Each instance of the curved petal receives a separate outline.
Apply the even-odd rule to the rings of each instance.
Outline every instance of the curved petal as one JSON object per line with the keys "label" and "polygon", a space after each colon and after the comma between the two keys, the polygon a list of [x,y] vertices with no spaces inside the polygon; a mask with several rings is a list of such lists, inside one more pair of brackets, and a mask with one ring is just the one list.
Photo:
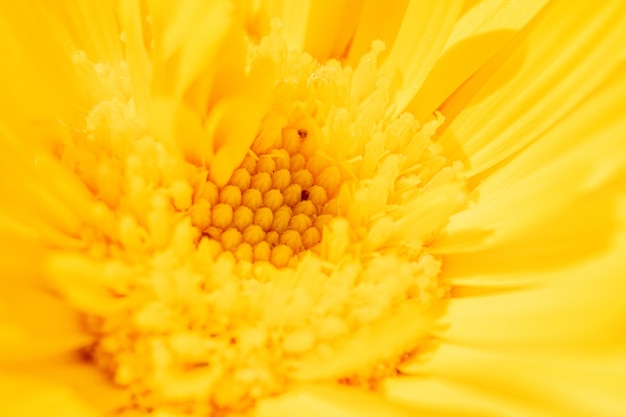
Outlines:
{"label": "curved petal", "polygon": [[626,29],[623,22],[626,11],[626,4],[619,2],[588,3],[579,2],[574,5],[567,1],[555,1],[543,10],[508,46],[495,56],[450,97],[441,110],[449,122],[439,140],[449,158],[463,160],[468,168],[467,176],[477,174],[495,165],[524,147],[566,114],[599,85],[617,65]]}
{"label": "curved petal", "polygon": [[[623,139],[626,134],[626,122],[622,111],[626,95],[626,65],[621,65],[606,81],[598,91],[525,150],[483,177],[475,191],[475,202],[473,206],[453,217],[444,236],[435,245],[435,250],[444,253],[474,252],[518,242],[531,244],[543,241],[556,242],[562,236],[561,243],[573,235],[567,229],[585,231],[597,239],[603,233],[610,232],[611,218],[616,219],[616,199],[623,191],[624,165],[626,161],[626,150],[623,145]],[[558,239],[545,239],[550,233]],[[586,222],[581,222],[583,216],[588,216]]]}
{"label": "curved petal", "polygon": [[406,109],[415,115],[420,120],[425,120],[456,89],[464,82],[490,58],[495,54],[543,8],[548,1],[544,0],[513,2],[506,0],[484,0],[471,5],[470,9],[457,21],[439,59],[421,88]]}
{"label": "curved petal", "polygon": [[463,1],[452,0],[448,1],[427,2],[415,0],[409,2],[397,35],[391,45],[389,53],[384,59],[380,69],[380,74],[388,77],[391,81],[392,103],[387,110],[388,115],[394,117],[403,111],[421,86],[438,59],[445,44],[461,11]]}

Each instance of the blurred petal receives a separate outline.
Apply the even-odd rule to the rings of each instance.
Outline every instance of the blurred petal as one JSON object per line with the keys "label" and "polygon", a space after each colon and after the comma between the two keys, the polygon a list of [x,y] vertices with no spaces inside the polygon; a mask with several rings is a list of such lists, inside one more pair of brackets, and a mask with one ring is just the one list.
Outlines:
{"label": "blurred petal", "polygon": [[442,336],[444,340],[492,349],[496,347],[522,351],[537,350],[541,352],[574,350],[609,349],[617,343],[626,343],[626,336],[622,330],[626,324],[626,308],[620,300],[626,288],[623,280],[626,270],[623,261],[626,251],[626,240],[623,232],[621,237],[607,253],[587,261],[572,260],[572,265],[533,273],[533,278],[548,283],[540,287],[488,295],[456,298],[450,303],[446,321],[450,326]]}
{"label": "blurred petal", "polygon": [[91,365],[83,362],[75,355],[66,355],[43,360],[17,364],[3,365],[0,369],[0,394],[3,401],[0,407],[0,412],[6,416],[39,416],[53,413],[60,416],[85,417],[109,415],[114,410],[121,407],[128,400],[123,392],[117,388],[113,387],[103,374]]}
{"label": "blurred petal", "polygon": [[461,408],[478,412],[482,415],[490,415],[508,417],[570,415],[588,415],[612,417],[621,417],[626,406],[623,395],[623,376],[626,365],[622,351],[595,356],[577,356],[564,354],[550,355],[509,355],[483,349],[478,350],[449,346],[440,351],[433,360],[420,371],[420,375],[410,378],[392,379],[385,384],[385,392],[391,399],[412,405],[428,404],[439,409],[456,409]]}
{"label": "blurred petal", "polygon": [[304,417],[318,417],[322,416],[337,417],[377,417],[381,416],[392,417],[408,417],[414,415],[411,409],[390,403],[383,397],[366,391],[338,386],[306,385],[295,389],[284,395],[275,398],[262,401],[257,407],[255,417],[277,417],[298,415]]}

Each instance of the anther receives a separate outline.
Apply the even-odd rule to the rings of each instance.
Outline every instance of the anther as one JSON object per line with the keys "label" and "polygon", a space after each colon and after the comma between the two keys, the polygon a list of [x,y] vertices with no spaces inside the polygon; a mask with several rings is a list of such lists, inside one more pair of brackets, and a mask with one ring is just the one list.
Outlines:
{"label": "anther", "polygon": [[306,160],[304,156],[300,154],[297,154],[290,157],[290,171],[295,172],[305,168],[306,162]]}
{"label": "anther", "polygon": [[283,197],[280,191],[275,189],[272,189],[265,193],[263,197],[263,205],[273,211],[277,210],[277,209],[283,205]]}
{"label": "anther", "polygon": [[248,243],[245,242],[238,245],[235,251],[235,256],[237,260],[241,261],[245,261],[252,262],[253,260],[253,250],[252,246]]}
{"label": "anther", "polygon": [[292,183],[299,184],[303,189],[307,189],[313,185],[314,181],[312,174],[306,169],[302,169],[295,172],[292,176]]}
{"label": "anther", "polygon": [[251,182],[251,188],[259,190],[262,194],[271,189],[272,184],[271,177],[267,172],[261,172],[263,173],[258,173],[253,176]]}
{"label": "anther", "polygon": [[214,240],[219,241],[221,238],[221,234],[222,236],[223,229],[213,226],[209,226],[206,231],[207,235],[213,239]]}
{"label": "anther", "polygon": [[321,232],[323,231],[323,227],[327,224],[332,220],[333,216],[329,214],[323,214],[316,217],[313,224],[315,228],[319,230]]}
{"label": "anther", "polygon": [[272,210],[266,207],[260,207],[254,214],[254,223],[260,226],[264,231],[268,231],[271,227],[274,219],[274,214]]}
{"label": "anther", "polygon": [[266,235],[265,231],[258,225],[254,224],[247,227],[243,232],[243,241],[248,243],[252,245],[255,245],[265,239]]}
{"label": "anther", "polygon": [[205,182],[202,186],[197,196],[196,197],[197,199],[202,198],[206,200],[213,206],[218,203],[218,199],[219,193],[217,186],[212,182]]}
{"label": "anther", "polygon": [[242,204],[254,211],[261,207],[263,203],[263,199],[262,194],[259,190],[255,189],[248,189],[243,193],[242,200]]}
{"label": "anther", "polygon": [[234,210],[233,224],[238,230],[243,231],[247,227],[252,224],[253,220],[253,216],[254,214],[250,208],[246,206],[241,206]]}
{"label": "anther", "polygon": [[227,185],[220,191],[219,202],[222,203],[227,204],[234,208],[235,208],[241,205],[242,197],[241,189],[236,186],[232,185]]}
{"label": "anther", "polygon": [[206,199],[200,199],[190,208],[189,213],[192,224],[199,229],[202,230],[206,229],[211,223],[211,205]]}
{"label": "anther", "polygon": [[336,198],[334,198],[330,200],[323,206],[322,213],[327,214],[334,215],[332,216],[337,216],[338,212],[338,202]]}
{"label": "anther", "polygon": [[289,206],[294,206],[301,201],[301,197],[302,187],[298,184],[291,184],[284,190],[283,195],[283,203]]}
{"label": "anther", "polygon": [[276,210],[271,228],[274,231],[281,233],[286,230],[289,225],[292,215],[292,211],[288,206],[284,206]]}
{"label": "anther", "polygon": [[288,169],[290,165],[290,158],[288,153],[283,149],[275,149],[277,150],[272,151],[272,155],[275,161],[276,170],[284,169]]}
{"label": "anther", "polygon": [[225,250],[232,250],[239,245],[242,241],[242,235],[236,228],[230,228],[222,233],[221,238],[222,244]]}
{"label": "anther", "polygon": [[334,196],[338,190],[339,186],[341,182],[341,174],[338,168],[334,166],[331,166],[324,169],[316,178],[316,184],[321,186],[327,190],[329,196]]}
{"label": "anther", "polygon": [[303,242],[300,233],[294,230],[288,230],[281,234],[279,241],[283,244],[291,248],[294,253],[300,251],[302,247]]}
{"label": "anther", "polygon": [[282,192],[289,186],[291,182],[291,172],[287,169],[281,169],[273,173],[272,178],[272,188],[280,190]]}
{"label": "anther", "polygon": [[290,155],[295,155],[299,148],[301,140],[296,130],[292,129],[287,129],[283,131],[282,144],[282,148],[286,150]]}
{"label": "anther", "polygon": [[326,190],[322,187],[318,185],[313,185],[309,190],[309,199],[315,206],[320,207],[326,203],[328,198]]}
{"label": "anther", "polygon": [[266,236],[265,241],[272,247],[273,247],[278,244],[279,238],[279,233],[278,233],[275,231],[271,231],[266,234]]}
{"label": "anther", "polygon": [[266,156],[262,157],[261,157],[257,163],[257,173],[266,173],[271,174],[276,171],[276,164],[273,158]]}
{"label": "anther", "polygon": [[312,221],[310,217],[304,214],[295,214],[291,219],[289,225],[289,229],[297,231],[299,233],[303,233],[307,229],[312,226]]}
{"label": "anther", "polygon": [[282,244],[273,248],[271,252],[270,259],[271,263],[278,268],[281,268],[287,265],[290,259],[293,255],[293,250],[288,246]]}
{"label": "anther", "polygon": [[310,171],[314,177],[318,176],[323,170],[329,166],[329,162],[327,158],[319,154],[314,154],[307,160],[306,165],[306,169]]}
{"label": "anther", "polygon": [[270,245],[265,241],[261,241],[255,245],[253,251],[254,260],[257,261],[268,261],[270,257],[271,251]]}
{"label": "anther", "polygon": [[233,173],[228,183],[237,187],[242,191],[246,190],[250,187],[251,177],[250,172],[243,168],[237,168]]}
{"label": "anther", "polygon": [[305,249],[309,249],[317,244],[321,241],[321,234],[318,229],[314,227],[309,227],[302,235],[302,242]]}
{"label": "anther", "polygon": [[213,225],[219,228],[224,229],[230,225],[233,219],[233,208],[229,205],[222,203],[215,206],[212,210],[212,221]]}
{"label": "anther", "polygon": [[246,155],[240,166],[240,168],[242,168],[246,170],[253,176],[256,172],[256,159],[250,155]]}
{"label": "anther", "polygon": [[296,214],[303,214],[307,216],[312,217],[316,215],[317,213],[317,209],[311,200],[306,200],[306,201],[302,201],[297,204],[293,209],[293,213]]}

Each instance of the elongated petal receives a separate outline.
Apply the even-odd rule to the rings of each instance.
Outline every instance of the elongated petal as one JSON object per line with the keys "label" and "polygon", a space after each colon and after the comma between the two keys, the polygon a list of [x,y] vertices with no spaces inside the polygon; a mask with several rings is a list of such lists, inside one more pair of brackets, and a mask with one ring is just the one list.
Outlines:
{"label": "elongated petal", "polygon": [[612,417],[620,417],[625,407],[623,393],[625,364],[622,352],[616,351],[595,356],[563,355],[502,354],[496,351],[483,351],[453,346],[440,349],[439,355],[422,370],[424,375],[413,378],[391,380],[386,384],[385,391],[392,399],[412,405],[428,404],[440,409],[455,410],[461,408],[477,412],[481,415],[495,415],[508,417],[567,415],[594,415]]}
{"label": "elongated petal", "polygon": [[274,417],[290,416],[297,414],[306,417],[331,416],[336,417],[376,417],[380,416],[399,417],[408,417],[414,415],[409,408],[391,404],[382,397],[368,392],[336,386],[322,386],[306,385],[283,396],[263,401],[257,408],[255,417]]}
{"label": "elongated petal", "polygon": [[[526,242],[529,248],[533,247],[532,242],[555,242],[559,235],[566,239],[576,230],[586,231],[598,241],[602,234],[610,231],[611,218],[616,219],[616,198],[622,190],[626,152],[623,145],[626,126],[622,113],[626,91],[626,67],[621,65],[597,92],[582,105],[546,133],[534,144],[518,155],[507,164],[483,177],[476,191],[478,195],[476,204],[451,220],[448,236],[441,238],[439,250],[446,253],[484,249],[508,242]],[[466,238],[472,231],[482,231],[475,240]],[[588,221],[582,222],[582,216],[587,216]],[[568,211],[570,205],[576,208]]]}
{"label": "elongated petal", "polygon": [[399,31],[381,68],[381,73],[388,77],[392,80],[392,89],[393,93],[392,104],[387,110],[387,114],[395,116],[402,112],[421,86],[436,62],[449,36],[455,22],[461,10],[462,1],[453,1],[425,2],[416,0],[409,2]]}
{"label": "elongated petal", "polygon": [[492,59],[451,97],[442,108],[442,113],[451,120],[440,139],[448,155],[466,160],[469,166],[468,175],[473,175],[494,165],[521,149],[566,114],[599,84],[615,67],[619,59],[615,51],[620,50],[626,31],[622,22],[626,6],[620,2],[609,2],[598,4],[580,2],[575,5],[566,1],[553,2],[504,49]]}
{"label": "elongated petal", "polygon": [[407,108],[422,121],[427,117],[457,88],[464,82],[490,58],[494,55],[544,7],[548,0],[542,0],[518,2],[511,2],[507,0],[483,0],[471,5],[468,11],[464,12],[455,25],[437,63],[432,69],[427,79]]}

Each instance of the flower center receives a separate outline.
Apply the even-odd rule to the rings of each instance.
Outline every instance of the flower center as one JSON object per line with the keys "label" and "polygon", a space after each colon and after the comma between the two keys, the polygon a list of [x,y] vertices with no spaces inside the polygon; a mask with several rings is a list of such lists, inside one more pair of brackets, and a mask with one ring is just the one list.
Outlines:
{"label": "flower center", "polygon": [[[418,350],[437,316],[441,301],[447,297],[448,285],[439,278],[441,261],[428,251],[428,243],[463,202],[464,187],[457,179],[458,165],[448,164],[430,138],[442,121],[437,116],[423,124],[406,114],[388,121],[389,82],[376,74],[376,56],[383,48],[378,43],[355,70],[331,61],[323,65],[305,54],[288,51],[280,39],[272,35],[249,47],[251,59],[271,59],[277,66],[274,99],[255,140],[223,186],[209,179],[211,166],[197,166],[163,144],[133,112],[128,93],[117,91],[93,109],[84,128],[75,130],[58,157],[96,197],[91,221],[79,231],[79,243],[52,255],[46,270],[59,291],[83,313],[95,340],[88,352],[93,361],[130,393],[128,410],[159,410],[172,414],[210,415],[215,410],[245,410],[262,398],[280,393],[296,382],[331,381],[375,387],[378,380],[394,372],[401,359]],[[76,63],[89,67],[82,54]]]}
{"label": "flower center", "polygon": [[232,252],[238,261],[254,262],[269,261],[276,267],[295,266],[300,253],[307,249],[318,253],[324,225],[337,213],[337,195],[342,178],[340,170],[327,158],[315,152],[318,148],[314,135],[304,128],[286,128],[276,137],[265,136],[257,138],[241,165],[235,169],[226,186],[219,187],[209,180],[199,188],[195,204],[190,211],[192,223],[208,237],[213,255],[218,255],[223,251]]}

